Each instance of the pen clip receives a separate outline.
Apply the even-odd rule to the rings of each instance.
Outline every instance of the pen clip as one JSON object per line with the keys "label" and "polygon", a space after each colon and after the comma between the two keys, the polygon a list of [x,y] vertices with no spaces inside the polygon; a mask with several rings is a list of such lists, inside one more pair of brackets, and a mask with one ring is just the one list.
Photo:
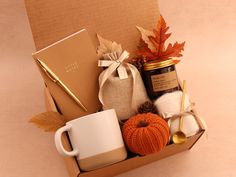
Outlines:
{"label": "pen clip", "polygon": [[38,58],[37,61],[45,73],[52,81],[56,83],[58,81],[56,79],[52,77],[52,76],[45,68],[41,63]]}

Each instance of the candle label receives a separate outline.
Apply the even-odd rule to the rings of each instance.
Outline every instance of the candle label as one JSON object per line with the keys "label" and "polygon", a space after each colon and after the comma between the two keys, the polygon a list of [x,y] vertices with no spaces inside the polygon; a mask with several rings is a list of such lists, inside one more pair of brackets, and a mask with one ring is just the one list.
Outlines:
{"label": "candle label", "polygon": [[171,71],[171,72],[155,75],[152,75],[151,78],[152,83],[153,91],[156,92],[162,91],[170,89],[177,87],[178,87],[178,84],[177,75],[175,71]]}

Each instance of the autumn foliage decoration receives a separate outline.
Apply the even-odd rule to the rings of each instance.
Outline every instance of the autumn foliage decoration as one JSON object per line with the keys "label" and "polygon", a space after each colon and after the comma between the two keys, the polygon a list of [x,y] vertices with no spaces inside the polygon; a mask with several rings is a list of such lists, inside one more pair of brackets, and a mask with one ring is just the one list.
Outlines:
{"label": "autumn foliage decoration", "polygon": [[66,126],[65,125],[67,121],[65,117],[59,113],[57,112],[52,111],[48,111],[37,115],[31,118],[29,122],[33,123],[38,127],[41,129],[42,129],[47,132],[56,132],[57,130],[58,129],[64,126]]}
{"label": "autumn foliage decoration", "polygon": [[138,58],[142,57],[145,62],[156,60],[164,60],[177,57],[182,57],[181,53],[184,49],[185,42],[180,43],[176,42],[173,44],[169,43],[166,48],[165,44],[167,40],[171,35],[171,33],[167,33],[167,32],[169,28],[166,24],[165,20],[161,15],[155,30],[154,28],[153,31],[146,30],[141,27],[137,27],[141,34],[141,38],[140,43],[138,47],[137,54],[139,56]]}

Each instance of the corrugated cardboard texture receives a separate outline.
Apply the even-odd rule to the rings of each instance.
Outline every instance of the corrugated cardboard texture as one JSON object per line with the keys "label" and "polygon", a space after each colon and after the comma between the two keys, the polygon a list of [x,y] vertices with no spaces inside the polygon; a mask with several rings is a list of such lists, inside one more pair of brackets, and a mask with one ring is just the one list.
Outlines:
{"label": "corrugated cardboard texture", "polygon": [[[188,139],[186,143],[180,145],[176,145],[174,144],[166,146],[162,151],[158,153],[140,157],[141,156],[134,157],[118,163],[96,170],[89,172],[80,172],[78,165],[75,158],[71,157],[68,157],[64,158],[67,169],[70,175],[70,177],[111,177],[113,176],[130,170],[141,166],[161,159],[178,153],[192,148],[194,145],[203,134],[205,130],[200,120],[196,117],[198,122],[201,129],[201,131],[197,134],[189,138]],[[55,111],[55,105],[51,96],[47,89],[45,89],[45,98],[46,102],[47,110],[51,110]],[[63,143],[66,148],[70,148],[69,140],[64,137],[63,138]]]}
{"label": "corrugated cardboard texture", "polygon": [[96,32],[105,38],[116,41],[122,44],[123,48],[130,52],[134,52],[139,41],[140,36],[136,29],[136,25],[149,29],[155,27],[159,17],[159,9],[157,0],[111,0],[68,0],[25,0],[26,8],[28,15],[35,44],[37,50],[41,49],[83,28],[87,29],[95,45],[98,43],[96,36]]}
{"label": "corrugated cardboard texture", "polygon": [[97,170],[85,173],[82,173],[78,176],[81,177],[111,177],[118,174],[125,172],[130,170],[147,164],[164,158],[184,151],[192,147],[193,144],[200,138],[203,133],[204,132],[200,132],[199,134],[193,136],[187,140],[187,142],[181,145],[176,145],[174,144],[166,146],[162,151],[158,153],[140,157],[141,156],[134,157],[110,166]]}

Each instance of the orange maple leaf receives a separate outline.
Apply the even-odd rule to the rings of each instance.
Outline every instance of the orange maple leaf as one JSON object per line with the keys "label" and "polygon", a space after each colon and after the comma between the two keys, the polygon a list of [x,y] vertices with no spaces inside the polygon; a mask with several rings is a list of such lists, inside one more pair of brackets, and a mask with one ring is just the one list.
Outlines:
{"label": "orange maple leaf", "polygon": [[185,42],[181,43],[175,42],[174,45],[170,44],[169,43],[166,49],[165,47],[165,43],[167,39],[171,36],[171,33],[167,33],[167,32],[169,29],[169,27],[167,26],[165,21],[163,17],[161,15],[156,28],[156,29],[153,30],[153,36],[148,36],[149,39],[149,43],[150,41],[154,47],[154,50],[148,47],[148,45],[146,41],[145,41],[141,38],[137,53],[140,56],[144,57],[146,61],[159,60],[170,59],[168,58],[175,57],[181,57],[182,55],[181,53],[184,49]]}

